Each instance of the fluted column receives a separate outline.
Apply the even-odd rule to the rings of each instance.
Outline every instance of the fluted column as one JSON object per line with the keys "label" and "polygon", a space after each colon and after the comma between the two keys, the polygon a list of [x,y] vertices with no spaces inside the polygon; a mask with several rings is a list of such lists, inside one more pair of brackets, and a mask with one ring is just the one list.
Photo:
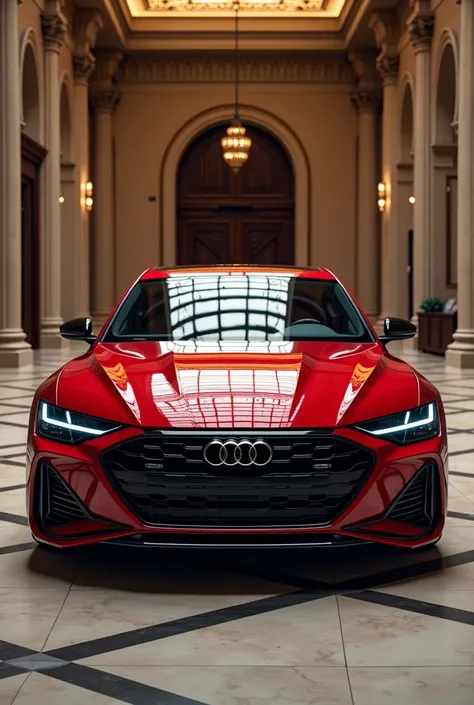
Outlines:
{"label": "fluted column", "polygon": [[120,97],[115,90],[100,92],[92,96],[91,100],[94,112],[94,190],[95,197],[93,216],[92,250],[92,315],[95,327],[99,328],[103,325],[115,304],[115,284],[114,280],[115,264],[114,231],[113,146],[113,113]]}
{"label": "fluted column", "polygon": [[89,80],[94,68],[95,63],[93,57],[79,57],[74,59],[74,115],[73,136],[74,152],[76,167],[76,181],[75,185],[76,231],[71,241],[72,246],[71,255],[75,264],[75,276],[72,282],[75,310],[78,317],[86,317],[90,316],[89,214],[86,208],[86,184],[90,178],[89,155],[89,125],[88,92]]}
{"label": "fluted column", "polygon": [[379,313],[379,266],[377,194],[378,174],[377,147],[377,113],[380,102],[380,97],[377,93],[359,90],[354,92],[352,97],[358,111],[359,126],[358,135],[358,212],[357,235],[357,297],[368,316],[375,324]]}
{"label": "fluted column", "polygon": [[42,25],[44,44],[45,68],[45,140],[48,151],[43,170],[44,186],[44,228],[42,240],[42,270],[41,274],[42,290],[41,347],[62,347],[64,342],[59,333],[59,328],[62,322],[61,313],[61,217],[59,200],[61,187],[60,144],[60,103],[59,80],[59,55],[67,25],[65,18],[60,11],[48,11],[42,14]]}
{"label": "fluted column", "polygon": [[383,56],[378,61],[378,67],[383,83],[382,153],[382,170],[381,181],[386,185],[386,199],[385,208],[382,214],[381,255],[381,312],[378,325],[382,326],[385,317],[400,315],[400,300],[401,274],[406,272],[406,263],[404,271],[400,255],[400,246],[396,221],[397,211],[397,155],[396,150],[398,129],[397,92],[398,72],[399,62],[398,57]]}
{"label": "fluted column", "polygon": [[454,336],[454,342],[447,348],[446,365],[464,368],[474,368],[474,192],[474,156],[473,152],[474,138],[474,0],[462,0],[461,5],[459,75],[458,162],[458,279],[457,299],[458,309],[458,327]]}
{"label": "fluted column", "polygon": [[415,2],[415,13],[409,21],[408,27],[416,58],[416,84],[414,114],[414,194],[415,198],[413,218],[414,222],[413,283],[415,313],[412,320],[416,325],[418,321],[418,308],[423,300],[434,293],[431,280],[432,266],[432,254],[430,250],[432,241],[430,225],[431,193],[430,183],[431,173],[431,139],[430,118],[431,104],[430,97],[431,67],[431,48],[434,29],[434,14],[429,7],[429,2]]}
{"label": "fluted column", "polygon": [[22,328],[22,263],[21,240],[21,167],[20,108],[21,104],[19,74],[18,17],[17,0],[4,0],[0,4],[0,204],[0,367],[18,367],[32,362],[33,357],[31,347],[25,342],[25,334]]}

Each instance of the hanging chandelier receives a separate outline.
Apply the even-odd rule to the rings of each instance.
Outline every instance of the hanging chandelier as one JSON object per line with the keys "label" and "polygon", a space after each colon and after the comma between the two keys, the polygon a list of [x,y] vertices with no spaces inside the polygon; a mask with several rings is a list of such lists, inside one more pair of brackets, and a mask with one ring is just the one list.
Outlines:
{"label": "hanging chandelier", "polygon": [[235,57],[234,74],[235,78],[234,83],[234,117],[224,136],[221,141],[221,145],[223,152],[223,157],[225,161],[232,169],[236,174],[248,159],[249,153],[252,143],[251,139],[246,134],[246,130],[239,118],[239,73],[238,50],[238,24],[239,2],[234,3],[235,15]]}

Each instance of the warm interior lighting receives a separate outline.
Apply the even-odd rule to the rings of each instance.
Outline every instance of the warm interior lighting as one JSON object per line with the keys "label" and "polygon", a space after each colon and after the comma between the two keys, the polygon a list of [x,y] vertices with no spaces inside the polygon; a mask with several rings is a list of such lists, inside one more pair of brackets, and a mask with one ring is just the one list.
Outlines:
{"label": "warm interior lighting", "polygon": [[409,199],[410,204],[412,204],[412,206],[415,202],[415,198],[414,196],[410,196]]}
{"label": "warm interior lighting", "polygon": [[86,209],[91,212],[93,205],[93,197],[92,199],[93,191],[93,185],[91,181],[87,181],[86,184],[85,188],[86,196],[85,201]]}
{"label": "warm interior lighting", "polygon": [[378,185],[378,207],[380,212],[384,212],[386,203],[386,185],[382,182],[381,181]]}
{"label": "warm interior lighting", "polygon": [[59,201],[61,204],[64,203],[64,199],[65,200],[63,196],[60,196],[59,199]]}
{"label": "warm interior lighting", "polygon": [[251,140],[246,134],[246,130],[236,117],[226,131],[226,136],[221,140],[221,144],[223,151],[223,157],[226,162],[233,170],[237,172],[243,164],[247,161],[251,144]]}

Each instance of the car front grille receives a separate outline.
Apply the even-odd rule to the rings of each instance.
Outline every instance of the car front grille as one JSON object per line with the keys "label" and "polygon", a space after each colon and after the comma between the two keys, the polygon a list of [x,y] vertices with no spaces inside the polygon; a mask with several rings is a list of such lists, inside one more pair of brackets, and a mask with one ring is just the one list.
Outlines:
{"label": "car front grille", "polygon": [[435,463],[429,463],[423,467],[418,472],[396,499],[387,513],[386,518],[422,528],[429,529],[438,522],[441,510],[439,484],[437,469]]}
{"label": "car front grille", "polygon": [[353,499],[367,479],[376,459],[372,452],[343,438],[327,434],[308,433],[268,436],[249,433],[244,438],[253,442],[260,440],[268,443],[273,452],[272,462],[264,467],[244,467],[238,464],[233,467],[213,467],[204,460],[203,453],[206,446],[214,438],[224,441],[237,437],[216,432],[214,436],[191,432],[187,434],[146,434],[124,442],[104,452],[102,456],[103,468],[114,488],[140,520],[149,525],[212,527],[224,528],[306,526],[324,525],[334,520]]}

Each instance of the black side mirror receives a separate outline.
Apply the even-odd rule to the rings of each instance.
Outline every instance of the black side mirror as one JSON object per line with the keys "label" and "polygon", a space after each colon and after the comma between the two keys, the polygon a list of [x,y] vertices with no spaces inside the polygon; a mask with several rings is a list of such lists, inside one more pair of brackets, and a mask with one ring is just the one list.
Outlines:
{"label": "black side mirror", "polygon": [[403,319],[395,318],[389,318],[387,317],[384,322],[384,334],[380,338],[381,342],[386,343],[393,341],[409,339],[415,337],[417,330],[416,326],[410,322]]}
{"label": "black side mirror", "polygon": [[97,336],[93,333],[92,326],[92,319],[88,318],[78,318],[64,323],[60,328],[60,333],[63,338],[73,340],[86,342],[91,344],[96,340]]}

